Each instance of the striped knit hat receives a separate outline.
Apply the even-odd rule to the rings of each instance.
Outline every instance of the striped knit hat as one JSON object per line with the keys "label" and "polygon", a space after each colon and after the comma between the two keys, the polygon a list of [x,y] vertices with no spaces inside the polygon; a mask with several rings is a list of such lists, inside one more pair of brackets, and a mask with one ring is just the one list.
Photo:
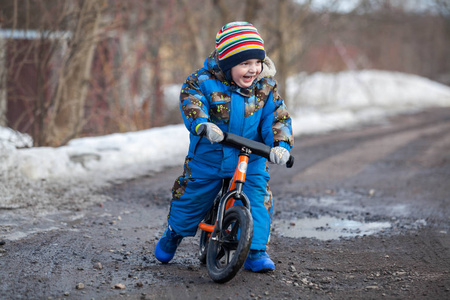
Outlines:
{"label": "striped knit hat", "polygon": [[218,53],[219,67],[225,72],[226,72],[238,64],[249,59],[259,59],[264,60],[265,58],[264,42],[257,30],[253,25],[247,22],[233,22],[227,24],[220,29],[216,36],[216,49]]}

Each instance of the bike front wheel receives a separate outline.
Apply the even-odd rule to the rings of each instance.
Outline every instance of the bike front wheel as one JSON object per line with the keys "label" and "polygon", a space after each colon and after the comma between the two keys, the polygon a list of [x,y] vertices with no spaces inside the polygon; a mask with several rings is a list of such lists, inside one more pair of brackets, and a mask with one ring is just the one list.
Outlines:
{"label": "bike front wheel", "polygon": [[217,225],[208,244],[207,259],[207,266],[208,272],[213,281],[220,283],[224,283],[230,280],[235,276],[242,266],[248,254],[252,240],[253,230],[253,222],[252,217],[248,209],[242,206],[233,206],[225,212],[221,232],[217,232]]}

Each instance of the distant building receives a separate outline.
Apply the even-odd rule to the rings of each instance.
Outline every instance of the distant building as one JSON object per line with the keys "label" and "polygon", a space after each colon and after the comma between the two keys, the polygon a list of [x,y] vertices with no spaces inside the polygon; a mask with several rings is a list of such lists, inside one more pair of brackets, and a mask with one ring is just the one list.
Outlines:
{"label": "distant building", "polygon": [[70,38],[71,33],[65,32],[55,32],[45,31],[0,29],[0,126],[7,126],[23,132],[29,132],[35,116],[45,103],[44,99],[48,99],[48,94],[50,86],[56,82],[51,79],[57,76],[57,66],[64,51],[64,40]]}

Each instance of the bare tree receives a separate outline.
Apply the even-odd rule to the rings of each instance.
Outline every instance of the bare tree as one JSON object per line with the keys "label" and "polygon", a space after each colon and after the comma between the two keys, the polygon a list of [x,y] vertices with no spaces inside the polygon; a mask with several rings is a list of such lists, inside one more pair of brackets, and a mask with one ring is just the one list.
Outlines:
{"label": "bare tree", "polygon": [[72,37],[64,64],[60,70],[59,78],[55,96],[53,102],[53,109],[55,113],[51,115],[47,126],[49,134],[47,134],[45,144],[50,145],[64,144],[79,134],[84,124],[84,112],[86,96],[88,91],[92,63],[96,41],[98,37],[99,24],[101,17],[101,10],[105,0],[90,0],[79,3],[72,2],[71,13],[77,16]]}
{"label": "bare tree", "polygon": [[185,9],[184,17],[186,21],[186,28],[192,38],[193,52],[192,56],[195,57],[196,62],[200,65],[202,63],[206,56],[207,51],[206,50],[201,39],[200,29],[198,27],[202,25],[202,24],[198,22],[198,15],[196,15],[194,10],[191,9],[189,5],[188,0],[179,0]]}
{"label": "bare tree", "polygon": [[244,16],[244,20],[252,23],[257,17],[259,11],[261,7],[261,4],[259,0],[247,0],[246,3]]}
{"label": "bare tree", "polygon": [[234,21],[232,17],[232,14],[230,10],[229,2],[227,3],[223,0],[214,0],[215,7],[219,10],[220,20],[221,18],[221,24],[225,24]]}
{"label": "bare tree", "polygon": [[288,35],[287,28],[286,24],[288,20],[288,13],[287,0],[280,0],[278,8],[276,32],[278,37],[278,49],[277,49],[279,53],[278,58],[278,65],[277,63],[279,81],[278,85],[279,93],[282,95],[286,95],[286,88],[285,88],[287,77],[287,58],[289,54],[287,51]]}
{"label": "bare tree", "polygon": [[[300,71],[293,68],[299,64],[296,63],[305,52],[308,44],[308,36],[304,34],[304,28],[310,20],[311,0],[305,1],[300,4],[291,0],[282,0],[276,2],[275,7],[267,5],[266,10],[265,18],[268,22],[264,22],[263,30],[265,34],[266,46],[266,51],[272,56],[275,61],[277,69],[277,77],[279,93],[284,97],[286,94],[286,81],[289,76]],[[274,14],[277,18],[267,18]],[[315,39],[315,34],[311,36]],[[285,102],[289,103],[288,98]]]}
{"label": "bare tree", "polygon": [[[7,123],[6,117],[7,103],[6,79],[7,72],[6,71],[6,40],[0,37],[0,126],[4,127]],[[3,17],[0,11],[0,30],[2,27],[2,23]]]}
{"label": "bare tree", "polygon": [[[96,32],[97,32],[102,8],[105,1],[101,0],[73,1],[69,2],[61,1],[24,1],[26,5],[20,6],[17,0],[12,3],[11,9],[8,13],[10,18],[6,23],[10,26],[11,37],[6,40],[8,57],[7,76],[1,81],[8,86],[8,102],[17,106],[16,111],[21,113],[13,120],[8,120],[8,124],[13,128],[19,128],[32,134],[36,145],[58,145],[63,144],[80,132],[84,116],[84,104],[87,92]],[[60,69],[55,72],[57,65]],[[26,75],[27,81],[22,77]],[[16,38],[18,31],[20,35]],[[69,43],[64,42],[70,39]]]}

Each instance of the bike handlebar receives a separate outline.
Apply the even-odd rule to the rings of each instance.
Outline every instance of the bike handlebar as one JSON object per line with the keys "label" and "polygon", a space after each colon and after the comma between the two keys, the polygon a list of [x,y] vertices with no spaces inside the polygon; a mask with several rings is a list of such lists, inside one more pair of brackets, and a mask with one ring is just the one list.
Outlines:
{"label": "bike handlebar", "polygon": [[[228,132],[224,132],[224,139],[219,143],[229,146],[233,147],[237,149],[241,149],[243,147],[250,149],[252,153],[256,154],[256,155],[264,157],[270,161],[270,157],[271,147],[270,147],[263,143],[256,141]],[[294,156],[290,155],[288,162],[286,164],[287,168],[292,168],[294,161]],[[200,136],[204,136],[206,133],[206,128],[203,126],[198,134]]]}

